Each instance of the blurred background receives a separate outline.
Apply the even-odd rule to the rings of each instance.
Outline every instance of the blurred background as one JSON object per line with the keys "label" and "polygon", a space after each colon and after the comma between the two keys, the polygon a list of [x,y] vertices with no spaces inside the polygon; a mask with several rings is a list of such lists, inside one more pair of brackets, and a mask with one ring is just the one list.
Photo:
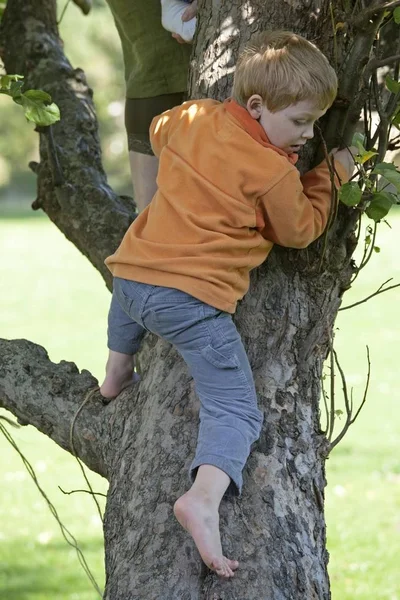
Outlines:
{"label": "blurred background", "polygon": [[[397,319],[400,292],[396,289],[340,314],[336,324],[336,348],[356,405],[362,400],[367,368],[365,345],[370,346],[372,370],[369,397],[361,415],[327,461],[326,510],[333,600],[400,600],[399,558],[400,554],[400,386],[397,369],[400,335]],[[0,96],[0,337],[26,338],[45,347],[53,361],[68,360],[102,378],[106,356],[106,323],[109,295],[100,276],[44,215],[30,211],[30,204],[35,198],[35,178],[26,165],[31,160],[38,160],[37,137],[31,125],[25,122],[21,109],[7,98]],[[93,600],[98,597],[81,567],[74,549],[67,545],[46,503],[34,485],[17,452],[0,435],[0,598],[8,600]],[[85,18],[72,3],[60,25],[66,53],[74,66],[83,68],[92,88],[99,118],[104,163],[111,184],[118,193],[132,195],[123,118],[124,81],[119,41],[109,9],[102,0],[96,0],[91,14]],[[85,484],[76,461],[44,436],[29,426],[10,431],[21,450],[30,461],[44,490],[57,509],[60,519],[76,538],[99,585],[104,586],[102,526],[93,501],[86,493],[63,494],[59,486],[65,491],[85,489]],[[387,225],[380,225],[377,242],[379,248],[344,299],[344,306],[365,298],[391,277],[400,284],[398,241],[400,230],[400,214],[392,212]],[[95,474],[89,474],[95,491],[105,493],[108,484]],[[337,380],[338,409],[344,408]],[[338,418],[336,432],[340,432],[344,419]]]}

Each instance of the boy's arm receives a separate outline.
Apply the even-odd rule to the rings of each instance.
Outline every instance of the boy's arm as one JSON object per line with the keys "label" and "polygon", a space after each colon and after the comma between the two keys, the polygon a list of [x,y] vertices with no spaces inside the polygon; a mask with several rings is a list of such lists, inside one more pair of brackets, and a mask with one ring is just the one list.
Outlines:
{"label": "boy's arm", "polygon": [[[301,177],[296,169],[292,169],[260,199],[257,214],[258,228],[264,238],[285,247],[298,248],[304,248],[320,236],[326,227],[330,211],[331,197],[331,184],[328,165],[325,161],[318,166]],[[337,161],[335,165],[342,184],[348,180],[347,170]],[[335,183],[338,188],[341,184],[335,176]]]}
{"label": "boy's arm", "polygon": [[181,110],[181,106],[177,106],[172,108],[153,118],[150,127],[150,142],[154,153],[156,157],[159,157],[162,149],[168,142],[168,137],[170,133],[172,123],[176,114]]}

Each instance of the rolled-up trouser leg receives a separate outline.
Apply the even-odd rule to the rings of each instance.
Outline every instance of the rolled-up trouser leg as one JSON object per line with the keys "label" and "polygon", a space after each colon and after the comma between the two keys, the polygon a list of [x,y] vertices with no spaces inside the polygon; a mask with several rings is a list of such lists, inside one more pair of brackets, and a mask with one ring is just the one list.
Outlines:
{"label": "rolled-up trouser leg", "polygon": [[129,310],[130,316],[149,330],[172,343],[183,357],[194,379],[196,390],[201,403],[200,424],[196,454],[190,469],[192,481],[199,466],[209,464],[219,468],[229,475],[233,483],[229,491],[240,492],[242,485],[242,471],[249,455],[252,443],[258,439],[262,423],[262,413],[258,410],[256,393],[250,365],[242,341],[230,314],[219,310],[179,290],[118,279],[117,284],[121,294],[132,299]]}
{"label": "rolled-up trouser leg", "polygon": [[262,423],[262,412],[258,410],[256,393],[250,365],[242,342],[231,315],[206,304],[186,293],[176,289],[149,285],[123,279],[115,278],[114,287],[118,295],[126,299],[124,308],[133,320],[139,323],[149,330],[172,343],[183,357],[194,379],[196,390],[201,403],[198,443],[195,457],[190,468],[190,474],[193,481],[199,466],[206,464],[215,466],[227,473],[233,482],[229,491],[240,493],[242,485],[242,471],[249,455],[252,443],[258,439]]}
{"label": "rolled-up trouser leg", "polygon": [[108,328],[107,332],[108,344],[108,349],[118,352],[130,355],[136,354],[139,349],[143,338],[146,331],[143,327],[132,319],[126,311],[129,310],[129,301],[114,288],[108,318]]}
{"label": "rolled-up trouser leg", "polygon": [[258,410],[256,393],[250,365],[242,341],[230,314],[218,312],[211,307],[206,307],[206,325],[209,336],[209,343],[201,349],[200,356],[186,351],[182,348],[181,352],[192,373],[201,403],[200,414],[200,423],[197,448],[195,457],[190,468],[192,480],[198,467],[204,464],[211,464],[218,467],[228,474],[233,482],[228,491],[240,494],[242,486],[242,472],[250,452],[251,446],[259,437],[262,423],[262,413]]}

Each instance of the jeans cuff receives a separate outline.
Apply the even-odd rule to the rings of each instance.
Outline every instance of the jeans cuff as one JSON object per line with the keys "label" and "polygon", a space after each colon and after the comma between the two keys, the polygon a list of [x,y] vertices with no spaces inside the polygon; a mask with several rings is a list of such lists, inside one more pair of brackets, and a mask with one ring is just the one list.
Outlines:
{"label": "jeans cuff", "polygon": [[139,350],[141,344],[136,342],[122,340],[120,339],[112,339],[108,338],[108,345],[109,350],[110,350],[125,354],[132,355],[136,354]]}
{"label": "jeans cuff", "polygon": [[226,495],[240,496],[243,482],[242,473],[233,468],[231,462],[223,457],[214,454],[210,454],[195,458],[190,467],[190,471],[189,473],[191,482],[193,483],[196,477],[197,469],[203,465],[212,465],[224,471],[230,478],[231,482],[226,492]]}

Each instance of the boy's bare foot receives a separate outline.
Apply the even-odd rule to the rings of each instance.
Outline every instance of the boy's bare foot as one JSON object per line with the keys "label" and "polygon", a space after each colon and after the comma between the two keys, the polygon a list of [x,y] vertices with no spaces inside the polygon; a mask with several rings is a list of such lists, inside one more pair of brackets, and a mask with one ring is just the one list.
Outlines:
{"label": "boy's bare foot", "polygon": [[219,521],[218,506],[207,497],[190,490],[177,500],[174,506],[174,513],[178,521],[186,531],[190,533],[205,564],[218,575],[223,578],[228,579],[234,576],[234,572],[239,566],[238,561],[231,560],[222,555],[222,551],[219,528]]}
{"label": "boy's bare foot", "polygon": [[104,381],[100,387],[100,392],[103,397],[111,399],[119,395],[120,392],[127,387],[137,382],[140,378],[134,371],[134,363],[133,356],[120,353],[114,351],[110,351],[106,367],[106,376]]}

